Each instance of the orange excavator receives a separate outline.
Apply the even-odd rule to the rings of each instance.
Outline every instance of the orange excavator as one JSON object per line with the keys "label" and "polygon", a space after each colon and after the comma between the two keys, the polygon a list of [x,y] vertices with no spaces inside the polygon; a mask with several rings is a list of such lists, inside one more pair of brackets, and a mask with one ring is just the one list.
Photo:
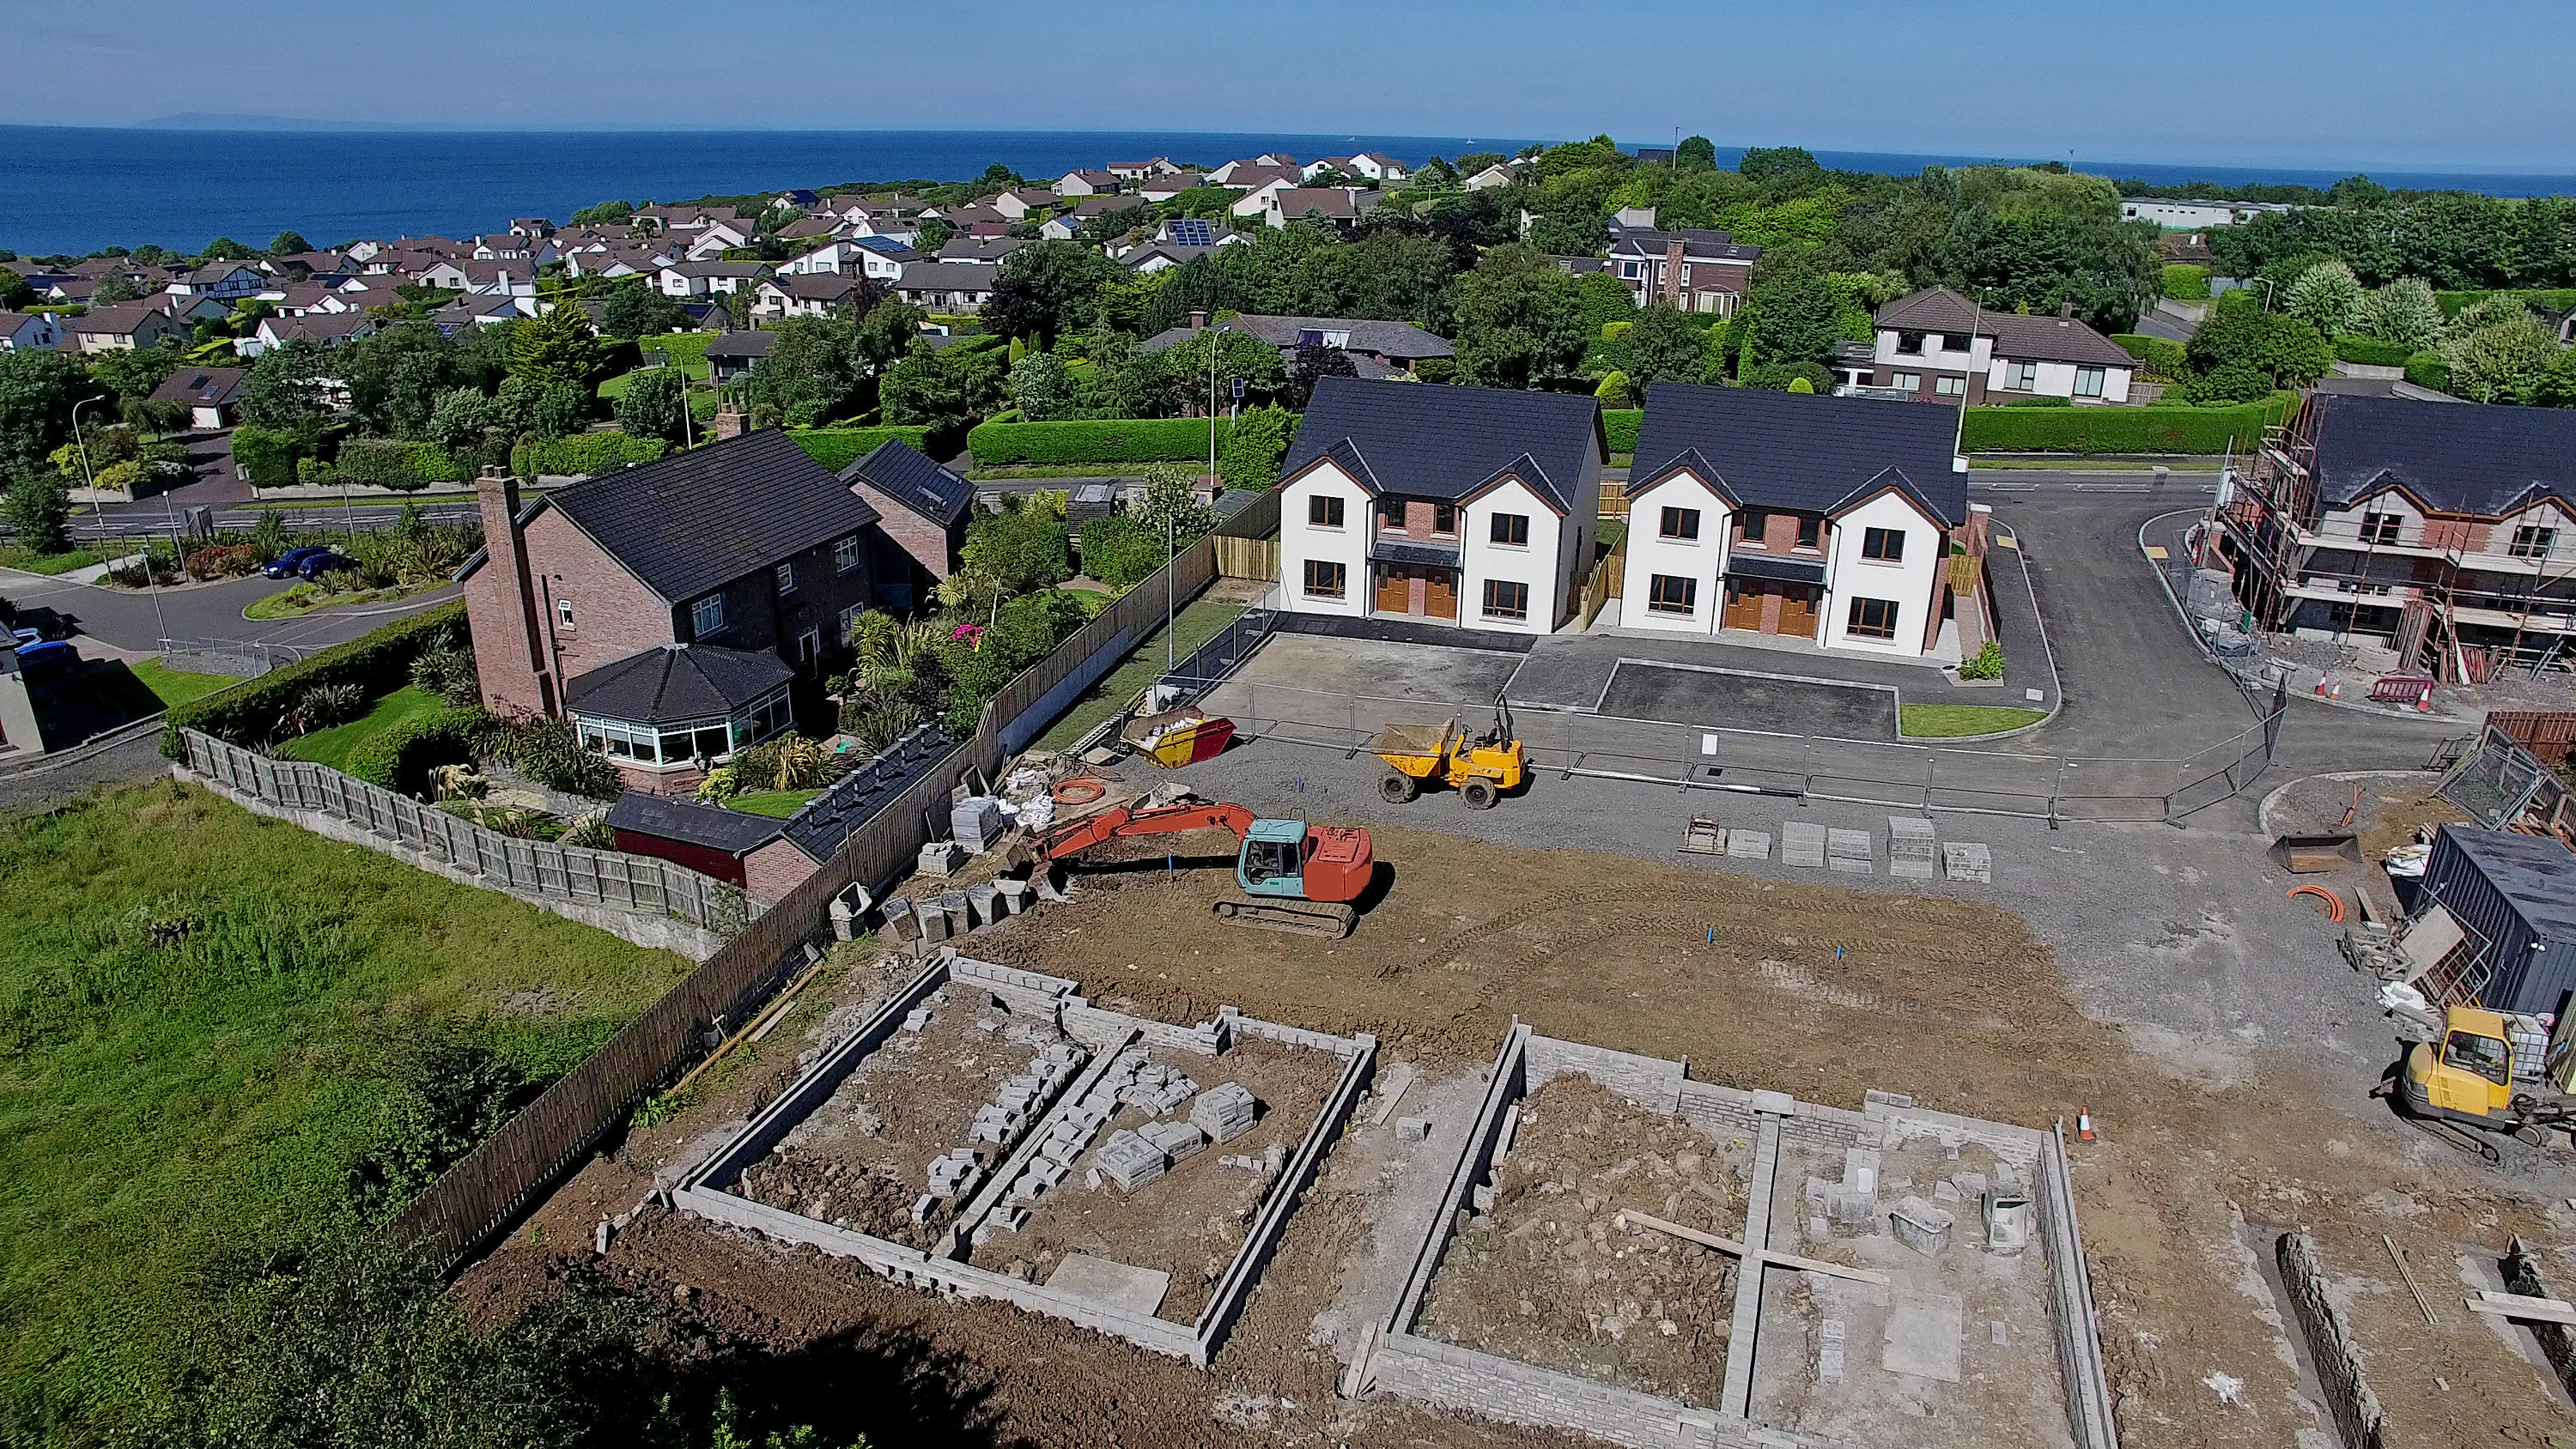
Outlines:
{"label": "orange excavator", "polygon": [[1356,900],[1369,886],[1374,870],[1371,837],[1362,827],[1313,826],[1303,821],[1260,819],[1242,805],[1186,803],[1146,809],[1114,808],[1056,828],[1019,846],[1012,864],[1044,865],[1074,859],[1115,838],[1210,829],[1229,830],[1240,842],[1235,872],[1238,891],[1211,904],[1215,916],[1233,923],[1336,940],[1350,933],[1357,916]]}

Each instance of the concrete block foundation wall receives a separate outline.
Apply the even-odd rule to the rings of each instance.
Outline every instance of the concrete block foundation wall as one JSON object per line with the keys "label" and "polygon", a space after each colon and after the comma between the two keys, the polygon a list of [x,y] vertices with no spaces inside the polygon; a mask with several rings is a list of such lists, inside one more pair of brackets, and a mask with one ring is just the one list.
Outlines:
{"label": "concrete block foundation wall", "polygon": [[[2576,1332],[2566,1325],[2542,1321],[2527,1321],[2526,1326],[2531,1330],[2560,1381],[2572,1394],[2576,1394]],[[2511,1240],[2504,1266],[2504,1276],[2508,1292],[2546,1299],[2553,1296],[2540,1274],[2538,1260],[2518,1235]]]}
{"label": "concrete block foundation wall", "polygon": [[1687,1062],[1659,1059],[1531,1034],[1526,1047],[1528,1090],[1533,1092],[1560,1075],[1581,1072],[1651,1111],[1675,1114],[1687,1071]]}
{"label": "concrete block foundation wall", "polygon": [[1494,1355],[1404,1334],[1392,1335],[1370,1358],[1371,1371],[1378,1388],[1413,1399],[1518,1424],[1573,1429],[1633,1449],[1707,1449],[1721,1443],[1718,1415],[1659,1397],[1618,1388]]}
{"label": "concrete block foundation wall", "polygon": [[2049,1295],[2050,1319],[2058,1353],[2070,1424],[2078,1449],[2116,1449],[2117,1438],[2099,1337],[2099,1324],[2073,1207],[2071,1175],[2060,1128],[2045,1134],[2031,1133],[2039,1142],[2038,1162],[2023,1165],[2034,1184],[2033,1198],[2050,1276]]}
{"label": "concrete block foundation wall", "polygon": [[2301,1231],[2283,1233],[2276,1245],[2277,1264],[2342,1436],[2349,1449],[2384,1449],[2389,1437],[2385,1414],[2359,1363],[2348,1324],[2327,1293],[2326,1276],[2311,1239]]}
{"label": "concrete block foundation wall", "polygon": [[[1367,1034],[1341,1037],[1248,1018],[1226,1006],[1217,1022],[1182,1028],[1089,1006],[1076,990],[1079,983],[960,956],[945,947],[850,1038],[832,1048],[703,1164],[683,1178],[673,1197],[678,1206],[697,1215],[861,1262],[889,1281],[973,1300],[991,1298],[1058,1317],[1203,1367],[1221,1343],[1285,1234],[1288,1220],[1372,1078],[1377,1041]],[[1109,1055],[1135,1041],[1216,1055],[1234,1032],[1331,1052],[1347,1063],[1339,1081],[1255,1216],[1253,1227],[1194,1325],[1129,1312],[875,1236],[841,1229],[724,1190],[832,1095],[864,1059],[894,1034],[907,1014],[939,987],[952,983],[990,993],[1014,1009],[1056,1019],[1063,1028],[1100,1052],[1088,1073],[1105,1071]],[[1017,1172],[998,1171],[949,1235],[951,1244],[963,1244]],[[1034,1151],[1052,1121],[1081,1096],[1079,1090],[1065,1092],[1021,1144],[1019,1157]]]}

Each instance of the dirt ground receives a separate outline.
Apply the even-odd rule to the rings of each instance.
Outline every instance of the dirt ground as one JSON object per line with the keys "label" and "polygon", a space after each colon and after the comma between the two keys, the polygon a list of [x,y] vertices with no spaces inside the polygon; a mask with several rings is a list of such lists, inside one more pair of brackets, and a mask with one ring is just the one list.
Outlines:
{"label": "dirt ground", "polygon": [[[2330,1441],[2245,1229],[2247,1221],[2307,1223],[2368,1302],[2407,1297],[2393,1265],[2361,1250],[2389,1232],[2452,1329],[2435,1364],[2408,1360],[2402,1323],[2361,1329],[2399,1444],[2535,1444],[2576,1432],[2576,1415],[2505,1336],[2461,1328],[2455,1288],[2427,1267],[2501,1254],[2510,1233],[2552,1248],[2576,1238],[2576,1219],[2531,1188],[2527,1162],[2489,1170],[2392,1120],[2350,1080],[2282,1052],[2227,1078],[2200,1077],[2074,1007],[2052,954],[2016,917],[1974,901],[1875,895],[1616,856],[1516,848],[1380,827],[1376,848],[1391,880],[1348,940],[1326,941],[1200,923],[1228,876],[1211,868],[1164,874],[1159,840],[1149,869],[1082,876],[1081,896],[975,941],[978,955],[1076,978],[1103,1004],[1171,1021],[1207,1020],[1219,1004],[1320,1030],[1377,1032],[1389,1055],[1450,1073],[1486,1062],[1516,1014],[1551,1035],[1688,1061],[1694,1078],[1856,1108],[1866,1087],[1911,1093],[1924,1106],[2037,1126],[2089,1107],[2101,1139],[2072,1148],[2078,1200],[2123,1443],[2133,1448]],[[717,1331],[848,1373],[860,1347],[903,1339],[965,1405],[890,1399],[877,1441],[1139,1444],[1556,1442],[1377,1402],[1355,1407],[1330,1398],[1336,1367],[1317,1327],[1364,1232],[1364,1205],[1326,1192],[1302,1206],[1238,1329],[1204,1375],[1057,1323],[988,1304],[958,1305],[874,1283],[849,1266],[651,1214],[624,1230],[600,1268],[640,1292],[678,1293]],[[489,1313],[526,1300],[587,1253],[593,1223],[640,1200],[657,1170],[779,1089],[842,1001],[818,985],[767,1054],[714,1072],[700,1101],[573,1179],[458,1290]],[[940,1435],[932,1419],[950,1410],[974,1432]],[[1210,838],[1198,859],[1232,853]]]}
{"label": "dirt ground", "polygon": [[[1156,1316],[1175,1322],[1194,1323],[1238,1250],[1270,1180],[1264,1174],[1224,1165],[1224,1156],[1261,1156],[1274,1142],[1293,1155],[1345,1068],[1341,1059],[1320,1051],[1265,1041],[1241,1041],[1217,1058],[1157,1048],[1149,1058],[1188,1073],[1203,1091],[1236,1081],[1252,1092],[1262,1111],[1252,1131],[1225,1144],[1212,1144],[1177,1163],[1165,1175],[1124,1194],[1112,1182],[1090,1190],[1084,1176],[1113,1132],[1155,1121],[1134,1105],[1124,1105],[1103,1127],[1064,1183],[1043,1198],[1018,1233],[996,1233],[970,1260],[986,1267],[1030,1266],[1034,1280],[1043,1282],[1064,1254],[1077,1252],[1170,1274],[1170,1286]],[[1164,1120],[1187,1121],[1186,1102]]]}
{"label": "dirt ground", "polygon": [[1720,1402],[1736,1274],[1733,1258],[1661,1233],[1624,1226],[1615,1219],[1622,1209],[1637,1210],[1723,1237],[1742,1237],[1749,1144],[1717,1141],[1685,1121],[1648,1112],[1586,1077],[1565,1075],[1525,1098],[1511,1151],[1495,1167],[1495,1209],[1454,1241],[1436,1275],[1416,1333],[1705,1407]]}

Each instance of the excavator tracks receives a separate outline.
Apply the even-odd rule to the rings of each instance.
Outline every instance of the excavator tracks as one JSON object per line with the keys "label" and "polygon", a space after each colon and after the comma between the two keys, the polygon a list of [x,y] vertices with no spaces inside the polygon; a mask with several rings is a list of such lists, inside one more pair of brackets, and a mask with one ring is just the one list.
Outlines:
{"label": "excavator tracks", "polygon": [[1325,939],[1340,939],[1349,935],[1356,921],[1357,909],[1351,904],[1301,901],[1238,895],[1217,900],[1210,905],[1213,916],[1233,924]]}

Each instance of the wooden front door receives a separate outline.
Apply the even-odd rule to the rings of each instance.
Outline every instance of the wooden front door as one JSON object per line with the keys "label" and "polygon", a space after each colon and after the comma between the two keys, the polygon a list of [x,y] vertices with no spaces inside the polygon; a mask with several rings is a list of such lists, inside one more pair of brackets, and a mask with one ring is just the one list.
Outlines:
{"label": "wooden front door", "polygon": [[1427,566],[1421,571],[1425,581],[1423,612],[1426,617],[1448,620],[1454,620],[1458,617],[1457,570]]}
{"label": "wooden front door", "polygon": [[1412,612],[1410,571],[1402,564],[1381,564],[1374,605],[1376,612],[1406,614]]}
{"label": "wooden front door", "polygon": [[1763,593],[1757,588],[1735,578],[1725,582],[1726,594],[1721,622],[1723,628],[1753,631],[1760,631]]}
{"label": "wooden front door", "polygon": [[1781,588],[1782,601],[1776,634],[1813,639],[1816,634],[1817,613],[1814,591],[1804,586],[1788,585]]}

